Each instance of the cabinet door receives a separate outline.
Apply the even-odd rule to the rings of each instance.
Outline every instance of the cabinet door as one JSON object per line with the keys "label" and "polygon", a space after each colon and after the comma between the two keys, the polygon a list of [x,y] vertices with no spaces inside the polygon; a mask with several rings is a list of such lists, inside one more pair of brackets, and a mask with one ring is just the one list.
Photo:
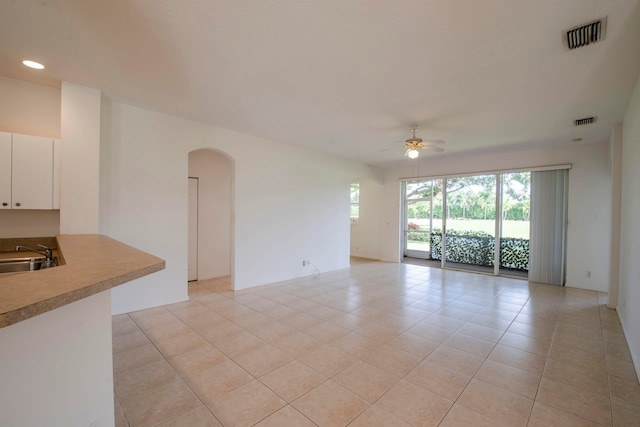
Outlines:
{"label": "cabinet door", "polygon": [[12,209],[52,209],[53,189],[53,139],[47,138],[14,134],[12,145]]}
{"label": "cabinet door", "polygon": [[11,209],[11,182],[12,160],[11,149],[12,151],[12,135],[8,133],[0,132],[0,209]]}

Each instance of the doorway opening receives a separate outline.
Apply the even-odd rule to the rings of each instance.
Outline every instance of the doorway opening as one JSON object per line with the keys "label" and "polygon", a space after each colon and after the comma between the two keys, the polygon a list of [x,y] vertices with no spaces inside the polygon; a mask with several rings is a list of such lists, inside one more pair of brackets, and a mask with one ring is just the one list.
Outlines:
{"label": "doorway opening", "polygon": [[189,281],[201,281],[211,279],[218,279],[233,286],[233,231],[234,227],[233,216],[233,184],[234,164],[232,159],[220,152],[210,149],[199,149],[189,153],[188,167],[189,179],[189,206],[188,210],[189,224],[189,247],[188,251]]}
{"label": "doorway opening", "polygon": [[198,194],[199,178],[195,177],[189,177],[188,198],[189,207],[188,212],[188,281],[194,281],[198,280]]}

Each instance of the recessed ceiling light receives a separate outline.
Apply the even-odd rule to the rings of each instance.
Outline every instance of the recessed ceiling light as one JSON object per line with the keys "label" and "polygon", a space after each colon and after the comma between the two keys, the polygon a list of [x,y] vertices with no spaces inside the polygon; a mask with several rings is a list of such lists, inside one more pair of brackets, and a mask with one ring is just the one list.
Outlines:
{"label": "recessed ceiling light", "polygon": [[45,68],[44,65],[41,64],[37,62],[29,60],[24,60],[23,63],[26,66],[31,68],[40,70]]}

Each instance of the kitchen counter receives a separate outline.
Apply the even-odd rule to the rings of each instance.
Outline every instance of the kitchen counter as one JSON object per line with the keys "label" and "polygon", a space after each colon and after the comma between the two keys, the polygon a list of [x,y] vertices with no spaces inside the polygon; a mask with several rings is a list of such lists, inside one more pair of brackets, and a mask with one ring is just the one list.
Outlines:
{"label": "kitchen counter", "polygon": [[37,271],[0,275],[0,328],[6,327],[109,289],[127,282],[161,270],[165,268],[164,260],[102,235],[89,234],[85,235],[60,235],[56,237],[58,256],[64,260],[64,265]]}

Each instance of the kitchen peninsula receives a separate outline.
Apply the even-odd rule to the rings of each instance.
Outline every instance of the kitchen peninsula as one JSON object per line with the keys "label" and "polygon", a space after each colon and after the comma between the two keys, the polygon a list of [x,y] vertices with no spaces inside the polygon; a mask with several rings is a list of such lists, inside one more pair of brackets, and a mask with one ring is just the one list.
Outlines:
{"label": "kitchen peninsula", "polygon": [[104,236],[103,235],[57,235],[59,257],[64,258],[64,265],[34,272],[11,274],[0,276],[0,328],[16,323],[109,289],[132,280],[164,269],[164,260]]}
{"label": "kitchen peninsula", "polygon": [[0,278],[0,380],[4,384],[0,394],[0,425],[41,426],[112,426],[114,422],[111,326],[111,288],[166,268],[164,260],[104,236],[95,234],[57,236],[57,256],[63,261],[59,266],[31,272],[3,274]]}

